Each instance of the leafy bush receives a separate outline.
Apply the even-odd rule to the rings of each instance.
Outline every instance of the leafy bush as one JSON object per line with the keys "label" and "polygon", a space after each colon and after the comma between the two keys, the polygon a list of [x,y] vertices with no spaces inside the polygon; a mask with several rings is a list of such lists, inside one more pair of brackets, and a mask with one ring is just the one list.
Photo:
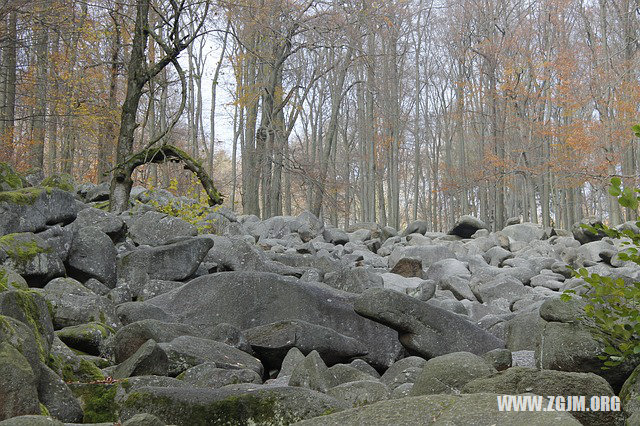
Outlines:
{"label": "leafy bush", "polygon": [[[589,291],[581,296],[586,300],[584,323],[590,326],[595,338],[603,343],[605,355],[599,356],[604,362],[604,369],[617,366],[629,358],[637,356],[640,352],[640,282],[626,283],[622,278],[616,279],[589,273],[586,268],[581,268],[573,274],[584,280],[590,287]],[[587,225],[580,225],[596,234],[600,230],[610,237],[623,239],[622,245],[627,247],[617,255],[622,261],[630,261],[640,266],[640,257],[637,250],[640,245],[640,234],[635,230],[627,228],[622,230],[612,229],[604,225],[591,226]],[[621,178],[613,177],[608,193],[618,198],[619,205],[633,209],[637,209],[640,201],[640,189],[622,188]],[[563,300],[569,300],[575,292],[567,289],[562,296]],[[634,224],[640,229],[640,220]]]}
{"label": "leafy bush", "polygon": [[[213,226],[214,219],[206,219],[208,215],[217,210],[220,206],[210,207],[208,203],[208,197],[206,193],[200,185],[198,180],[194,177],[190,183],[187,192],[187,197],[195,201],[193,204],[179,199],[172,199],[167,203],[162,204],[156,200],[152,199],[148,203],[158,211],[181,219],[197,227],[198,231],[201,233],[206,231]],[[176,179],[171,179],[168,189],[171,193],[176,193],[178,189],[178,183]],[[149,191],[154,192],[155,188],[149,183]]]}

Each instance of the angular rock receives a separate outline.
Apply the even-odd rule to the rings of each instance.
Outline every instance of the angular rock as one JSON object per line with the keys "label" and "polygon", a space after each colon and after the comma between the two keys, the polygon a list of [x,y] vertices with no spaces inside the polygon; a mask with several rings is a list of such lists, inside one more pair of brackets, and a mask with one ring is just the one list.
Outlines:
{"label": "angular rock", "polygon": [[507,226],[500,232],[515,241],[520,241],[526,243],[530,243],[533,241],[542,239],[544,235],[544,230],[540,228],[537,224],[529,223],[524,223],[520,224],[516,224]]}
{"label": "angular rock", "polygon": [[57,337],[69,347],[91,355],[100,355],[104,341],[114,334],[113,329],[99,322],[91,322],[89,323],[66,327],[56,332]]}
{"label": "angular rock", "polygon": [[601,240],[602,238],[606,237],[606,233],[600,229],[595,233],[588,229],[583,228],[581,225],[583,224],[588,225],[594,227],[603,225],[602,221],[595,218],[586,218],[573,225],[571,231],[574,238],[580,242],[580,244],[586,244],[590,242]]}
{"label": "angular rock", "polygon": [[0,425],[5,426],[65,426],[62,422],[51,417],[40,415],[24,415],[11,418],[0,422]]}
{"label": "angular rock", "polygon": [[[624,383],[619,394],[623,407],[624,412],[629,416],[635,416],[636,418],[640,416],[640,366],[638,366],[627,379]],[[631,419],[629,419],[627,424],[639,424],[637,423],[631,423]]]}
{"label": "angular rock", "polygon": [[429,280],[433,280],[437,283],[440,283],[443,279],[454,276],[466,278],[470,278],[471,274],[464,263],[456,259],[443,259],[432,264],[426,271],[424,278]]}
{"label": "angular rock", "polygon": [[29,232],[4,235],[0,239],[0,265],[11,268],[22,276],[33,286],[41,286],[47,283],[51,279],[65,275],[65,269],[62,261],[53,251],[50,245],[39,236]]}
{"label": "angular rock", "polygon": [[183,240],[175,243],[157,247],[135,250],[125,254],[118,259],[118,277],[122,277],[126,281],[134,281],[145,278],[178,281],[183,280],[193,275],[213,244],[212,239],[196,237]]}
{"label": "angular rock", "polygon": [[165,426],[165,423],[157,417],[151,414],[145,413],[141,413],[135,415],[123,423],[123,426]]}
{"label": "angular rock", "polygon": [[150,211],[145,213],[134,221],[129,228],[129,235],[134,242],[139,245],[161,246],[181,237],[192,237],[198,235],[197,227],[179,218],[155,211]]}
{"label": "angular rock", "polygon": [[397,274],[406,278],[413,277],[424,278],[424,272],[422,268],[422,260],[413,258],[402,258],[397,262],[391,270],[391,273]]}
{"label": "angular rock", "polygon": [[36,232],[44,230],[47,225],[53,225],[59,223],[70,223],[76,218],[77,210],[75,199],[73,195],[65,191],[49,188],[26,188],[13,191],[9,191],[0,193],[0,235],[23,232]]}
{"label": "angular rock", "polygon": [[424,235],[427,232],[428,228],[428,222],[424,221],[417,220],[412,222],[408,224],[402,235],[404,236],[416,233]]}
{"label": "angular rock", "polygon": [[211,362],[207,362],[190,368],[180,375],[180,379],[184,382],[197,387],[217,389],[227,385],[243,383],[258,384],[262,384],[261,376],[254,371],[249,369],[230,370],[228,369],[217,368],[216,364]]}
{"label": "angular rock", "polygon": [[126,232],[126,226],[123,220],[115,214],[95,208],[89,207],[78,212],[76,220],[69,225],[69,227],[75,230],[91,226],[97,227],[111,238],[115,242],[122,240]]}
{"label": "angular rock", "polygon": [[110,237],[96,227],[89,226],[80,229],[75,232],[68,259],[69,273],[84,281],[90,278],[95,278],[110,288],[114,288],[116,284],[116,250]]}
{"label": "angular rock", "polygon": [[0,420],[4,420],[16,416],[40,413],[39,403],[37,389],[37,380],[29,363],[25,357],[14,347],[5,341],[0,343],[0,403]]}
{"label": "angular rock", "polygon": [[399,334],[400,342],[408,349],[427,358],[431,358],[453,352],[459,352],[463,351],[481,354],[493,349],[504,347],[504,342],[470,322],[457,315],[391,290],[381,289],[372,289],[362,294],[356,301],[354,305],[355,311],[361,315],[379,322],[397,330]]}
{"label": "angular rock", "polygon": [[278,369],[287,353],[293,347],[297,347],[304,354],[308,354],[314,350],[318,351],[323,360],[329,364],[334,364],[347,361],[359,356],[366,355],[367,351],[363,343],[355,339],[341,334],[329,328],[298,320],[287,320],[256,327],[244,331],[248,341],[253,349],[266,366]]}
{"label": "angular rock", "polygon": [[222,322],[229,323],[245,329],[284,320],[300,320],[332,329],[341,334],[360,340],[365,346],[368,353],[363,359],[375,366],[388,366],[398,357],[401,347],[393,330],[359,316],[353,311],[352,298],[349,294],[323,286],[267,273],[239,272],[226,272],[200,277],[171,292],[156,297],[145,302],[159,307],[182,322],[203,327],[212,327]]}
{"label": "angular rock", "polygon": [[[42,360],[46,359],[50,349],[54,336],[52,319],[45,299],[39,294],[33,291],[23,290],[14,290],[0,291],[0,315],[2,315],[13,318],[25,325],[30,329],[38,348],[38,352]],[[35,375],[39,374],[39,370],[35,369]]]}
{"label": "angular rock", "polygon": [[451,291],[458,300],[464,300],[477,301],[477,299],[470,287],[468,279],[464,278],[460,276],[451,276],[449,277],[445,277],[440,280],[439,286],[441,290],[447,290]]}
{"label": "angular rock", "polygon": [[423,367],[420,374],[415,382],[411,392],[412,396],[431,394],[459,394],[464,386],[469,382],[475,379],[487,377],[497,372],[496,369],[479,356],[468,352],[457,352],[436,357],[428,360]]}
{"label": "angular rock", "polygon": [[194,336],[198,334],[195,328],[187,325],[175,323],[169,323],[152,319],[138,321],[127,325],[118,330],[114,338],[114,355],[116,363],[121,363],[129,358],[144,344],[151,339],[159,343],[164,343],[169,342],[180,336]]}
{"label": "angular rock", "polygon": [[48,367],[42,364],[38,390],[39,400],[47,409],[52,417],[68,423],[78,423],[82,422],[83,416],[82,408],[65,382],[54,372]]}
{"label": "angular rock", "polygon": [[57,278],[48,283],[44,288],[42,293],[46,300],[52,304],[54,314],[53,319],[54,328],[59,329],[69,326],[80,325],[94,321],[99,322],[116,329],[120,327],[121,325],[112,302],[105,298],[97,295],[89,290],[77,281],[70,278]]}
{"label": "angular rock", "polygon": [[451,258],[455,258],[455,254],[447,247],[442,245],[429,245],[427,246],[410,246],[404,247],[400,246],[393,250],[388,259],[388,265],[390,269],[393,269],[400,260],[408,258],[422,261],[422,268],[426,269],[434,263],[440,260]]}
{"label": "angular rock", "polygon": [[349,237],[346,232],[340,229],[332,227],[325,227],[322,235],[325,241],[331,243],[335,245],[343,245],[349,242]]}
{"label": "angular rock", "polygon": [[530,287],[526,287],[517,279],[509,275],[502,274],[489,281],[471,281],[471,289],[479,301],[483,303],[487,303],[501,298],[507,300],[510,305],[517,300],[525,298],[531,295],[532,291]]}
{"label": "angular rock", "polygon": [[283,275],[287,275],[302,276],[301,270],[270,260],[265,253],[254,246],[248,243],[241,237],[219,236],[210,236],[214,242],[213,248],[210,249],[205,259],[205,262],[215,262],[218,266],[218,271],[257,271],[277,273]]}
{"label": "angular rock", "polygon": [[167,375],[169,368],[169,361],[166,353],[154,340],[149,339],[129,358],[117,366],[111,377],[121,379],[133,376],[155,375],[162,376]]}
{"label": "angular rock", "polygon": [[289,381],[290,386],[307,388],[321,392],[326,392],[329,387],[327,377],[324,376],[328,369],[322,358],[320,356],[317,351],[312,351],[305,359],[298,363],[291,373],[291,377]]}
{"label": "angular rock", "polygon": [[176,376],[187,369],[204,362],[214,362],[219,368],[234,369],[250,369],[262,376],[264,370],[260,361],[244,352],[223,343],[191,336],[180,336],[168,343],[160,343],[159,345],[167,355],[169,362],[169,369],[168,374],[171,376]]}

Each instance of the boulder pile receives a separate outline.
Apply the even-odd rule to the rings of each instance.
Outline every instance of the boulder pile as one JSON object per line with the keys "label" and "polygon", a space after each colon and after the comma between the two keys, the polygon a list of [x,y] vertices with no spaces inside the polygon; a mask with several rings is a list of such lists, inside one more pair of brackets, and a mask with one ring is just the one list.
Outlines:
{"label": "boulder pile", "polygon": [[[243,425],[448,424],[621,425],[640,417],[640,367],[630,361],[614,369],[602,370],[603,347],[580,321],[584,305],[578,297],[567,303],[558,299],[564,290],[588,291],[587,283],[572,276],[571,268],[583,267],[592,272],[632,282],[640,280],[640,269],[618,257],[622,242],[602,235],[585,236],[580,227],[571,232],[518,222],[493,233],[479,219],[465,215],[446,233],[429,231],[427,222],[411,223],[401,231],[371,223],[357,223],[342,231],[308,212],[263,220],[251,215],[239,216],[227,208],[212,209],[206,221],[194,224],[158,211],[158,206],[193,201],[164,192],[134,188],[131,208],[118,216],[104,210],[108,187],[85,184],[71,188],[10,186],[7,182],[0,193],[0,425],[104,423],[130,425]],[[497,398],[504,394],[573,395],[621,397],[623,411],[561,412],[499,412]]]}

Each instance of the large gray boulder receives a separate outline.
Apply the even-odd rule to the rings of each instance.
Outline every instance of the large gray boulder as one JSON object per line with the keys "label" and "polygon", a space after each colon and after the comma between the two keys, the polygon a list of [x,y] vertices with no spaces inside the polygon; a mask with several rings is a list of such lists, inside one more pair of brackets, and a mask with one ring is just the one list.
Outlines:
{"label": "large gray boulder", "polygon": [[168,424],[183,426],[198,424],[229,425],[286,425],[305,419],[344,409],[345,405],[335,399],[316,391],[299,387],[268,387],[253,385],[237,385],[220,389],[144,387],[130,394],[124,402],[120,415],[123,421],[139,413],[152,413]]}
{"label": "large gray boulder", "polygon": [[431,358],[453,352],[469,352],[480,355],[490,350],[504,347],[504,342],[476,325],[458,315],[420,301],[408,296],[392,290],[382,289],[371,289],[359,296],[354,305],[354,309],[358,314],[388,326],[398,331],[400,341],[406,348],[415,353],[426,358]]}
{"label": "large gray boulder", "polygon": [[497,372],[495,368],[479,356],[468,352],[455,352],[430,359],[426,362],[417,378],[410,394],[414,396],[429,394],[459,394],[464,386],[469,382],[475,379],[487,377]]}
{"label": "large gray boulder", "polygon": [[41,365],[41,370],[40,379],[38,385],[38,393],[40,402],[47,408],[52,417],[65,422],[72,423],[82,423],[83,415],[82,407],[67,385],[58,375],[45,365]]}
{"label": "large gray boulder", "polygon": [[[2,315],[13,318],[19,321],[30,329],[35,339],[41,358],[45,359],[51,347],[54,336],[52,319],[45,298],[39,294],[31,291],[19,290],[0,291],[0,315]],[[35,370],[36,376],[39,372]]]}
{"label": "large gray boulder", "polygon": [[251,383],[261,385],[263,380],[260,375],[254,371],[249,369],[236,369],[232,370],[228,369],[217,368],[216,364],[212,362],[206,362],[190,368],[180,375],[180,379],[186,383],[196,387],[211,388],[216,389],[228,385],[242,383]]}
{"label": "large gray boulder", "polygon": [[[489,377],[479,378],[469,382],[463,388],[463,393],[483,393],[488,392],[502,394],[518,394],[528,392],[543,396],[553,395],[564,396],[576,395],[585,397],[585,403],[588,408],[591,396],[607,396],[611,397],[615,395],[612,388],[603,378],[591,373],[582,373],[547,370],[539,370],[531,368],[513,367]],[[601,426],[610,425],[624,426],[624,416],[621,412],[611,411],[572,411],[572,415],[585,425]]]}
{"label": "large gray boulder", "polygon": [[402,234],[404,236],[416,233],[424,235],[427,232],[428,228],[428,222],[424,221],[417,220],[410,223],[409,223],[405,229]]}
{"label": "large gray boulder", "polygon": [[415,259],[421,261],[423,269],[428,269],[433,264],[441,260],[456,257],[454,252],[444,245],[435,245],[405,246],[407,247],[399,246],[393,250],[388,259],[388,268],[392,270],[401,259]]}
{"label": "large gray boulder", "polygon": [[331,365],[341,362],[346,362],[358,356],[366,355],[367,349],[359,340],[341,334],[329,328],[299,320],[287,320],[264,325],[244,330],[247,340],[257,355],[267,366],[279,369],[285,356],[292,347],[297,347],[305,355],[314,350],[318,351],[323,360]]}
{"label": "large gray boulder", "polygon": [[153,340],[149,339],[129,358],[117,366],[113,373],[112,378],[121,379],[133,376],[155,375],[162,376],[167,375],[169,368],[169,360],[167,355],[163,349]]}
{"label": "large gray boulder", "polygon": [[124,236],[126,232],[126,226],[123,220],[115,214],[91,207],[79,210],[76,220],[68,226],[75,230],[91,226],[97,227],[103,232],[109,236],[114,242],[120,241]]}
{"label": "large gray boulder", "polygon": [[[36,380],[39,378],[41,361],[46,360],[47,353],[43,351],[42,346],[36,340],[33,333],[29,327],[23,323],[11,317],[0,315],[0,343],[7,343],[17,350],[27,361],[31,371]],[[16,362],[21,361],[20,357],[15,359]],[[11,351],[6,353],[12,353]]]}
{"label": "large gray boulder", "polygon": [[179,218],[155,211],[150,211],[145,213],[133,221],[129,228],[129,237],[137,244],[143,245],[158,246],[164,245],[178,238],[185,237],[196,236],[198,232],[197,228],[193,225]]}
{"label": "large gray boulder", "polygon": [[144,344],[151,339],[159,343],[164,343],[169,342],[178,337],[190,335],[197,336],[198,334],[195,328],[184,324],[174,323],[169,323],[152,319],[146,319],[128,324],[118,330],[113,340],[113,346],[114,356],[117,363],[121,363],[130,357]]}
{"label": "large gray boulder", "polygon": [[0,265],[13,269],[27,280],[31,286],[41,286],[47,283],[51,279],[65,275],[65,270],[63,262],[53,251],[51,246],[39,236],[30,232],[7,234],[0,238]]}
{"label": "large gray boulder", "polygon": [[285,275],[301,276],[303,271],[269,259],[265,253],[253,245],[249,244],[243,237],[237,236],[209,236],[214,243],[212,248],[208,252],[203,261],[217,263],[219,271],[257,271],[270,272]]}
{"label": "large gray boulder", "polygon": [[393,330],[357,315],[352,308],[353,295],[335,290],[325,286],[268,273],[246,272],[224,272],[197,278],[177,289],[144,302],[158,307],[177,318],[181,322],[208,328],[224,322],[232,324],[244,329],[286,320],[300,320],[332,329],[341,334],[360,340],[365,346],[368,354],[362,358],[376,366],[387,367],[400,355],[401,347]]}
{"label": "large gray boulder", "polygon": [[93,321],[100,322],[114,328],[119,328],[121,324],[115,310],[115,306],[109,299],[100,296],[89,290],[76,280],[69,278],[56,278],[47,284],[43,289],[42,293],[45,298],[51,305],[53,309],[53,324],[56,329],[88,323]]}
{"label": "large gray boulder", "polygon": [[589,328],[579,323],[545,322],[538,338],[535,353],[536,367],[544,369],[574,372],[590,372],[601,376],[609,382],[613,389],[617,392],[638,364],[638,360],[630,360],[612,369],[602,370],[603,362],[599,357],[604,355],[604,344],[595,340]]}
{"label": "large gray boulder", "polygon": [[483,229],[489,230],[488,226],[482,221],[474,217],[468,215],[464,215],[456,222],[452,228],[448,233],[450,235],[454,235],[459,236],[463,238],[471,238],[478,230]]}
{"label": "large gray boulder", "polygon": [[176,376],[187,369],[199,364],[206,362],[214,362],[219,368],[236,369],[250,369],[261,375],[264,370],[263,366],[259,360],[240,350],[226,344],[212,340],[189,336],[181,336],[167,343],[159,343],[158,346],[166,353],[169,363],[168,372],[170,376]]}
{"label": "large gray boulder", "polygon": [[600,229],[596,232],[592,232],[591,230],[583,228],[581,225],[586,225],[594,227],[597,226],[602,226],[603,224],[601,220],[594,218],[586,218],[578,222],[573,225],[571,229],[574,238],[582,244],[586,244],[590,242],[601,240],[602,238],[606,237],[606,233]]}
{"label": "large gray boulder", "polygon": [[76,201],[73,195],[68,192],[57,189],[47,188],[26,188],[13,191],[0,192],[0,236],[12,233],[27,232],[36,232],[44,230],[49,225],[60,223],[70,223],[76,218],[77,212]]}
{"label": "large gray boulder", "polygon": [[[453,395],[431,395],[408,397],[384,401],[296,423],[296,426],[333,426],[356,425],[378,426],[399,425],[426,426],[437,425],[481,425],[580,426],[580,422],[567,412],[556,412],[500,411],[496,402],[499,395],[491,393],[483,394]],[[542,405],[546,406],[548,401],[544,400]]]}
{"label": "large gray boulder", "polygon": [[516,224],[507,226],[502,229],[501,233],[507,236],[513,240],[522,242],[526,243],[530,243],[536,240],[541,240],[544,236],[544,231],[539,225],[531,223],[524,223],[520,224]]}
{"label": "large gray boulder", "polygon": [[116,284],[116,258],[117,252],[110,237],[97,227],[90,226],[78,229],[74,235],[68,259],[69,273],[83,280],[94,278],[98,280],[110,288],[114,288]]}
{"label": "large gray boulder", "polygon": [[5,341],[0,343],[0,420],[4,420],[16,416],[31,414],[39,414],[40,410],[37,389],[37,379],[27,359],[12,345]]}
{"label": "large gray boulder", "polygon": [[175,243],[153,248],[140,248],[122,255],[118,260],[118,276],[128,282],[134,282],[149,279],[157,279],[175,281],[180,281],[192,276],[213,245],[211,238],[196,237],[185,239]]}
{"label": "large gray boulder", "polygon": [[628,378],[623,385],[619,394],[623,407],[625,413],[629,416],[635,415],[635,417],[640,417],[640,366],[638,366]]}

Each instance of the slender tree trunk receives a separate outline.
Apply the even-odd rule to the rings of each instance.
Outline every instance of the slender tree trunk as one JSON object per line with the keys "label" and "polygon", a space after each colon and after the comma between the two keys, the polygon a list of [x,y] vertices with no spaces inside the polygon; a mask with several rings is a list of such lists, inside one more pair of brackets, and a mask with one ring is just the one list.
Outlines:
{"label": "slender tree trunk", "polygon": [[16,94],[17,60],[17,12],[14,10],[9,13],[8,21],[8,25],[5,44],[2,49],[2,59],[3,69],[0,71],[4,76],[3,104],[2,115],[0,122],[0,146],[6,155],[7,159],[13,158],[15,114]]}

